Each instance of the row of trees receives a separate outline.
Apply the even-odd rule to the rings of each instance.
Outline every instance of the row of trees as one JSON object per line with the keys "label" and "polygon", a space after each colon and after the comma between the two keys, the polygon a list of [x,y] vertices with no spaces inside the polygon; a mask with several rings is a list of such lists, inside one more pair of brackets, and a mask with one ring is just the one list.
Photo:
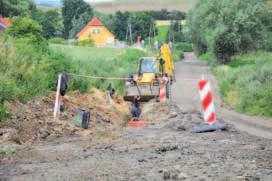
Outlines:
{"label": "row of trees", "polygon": [[208,52],[212,52],[221,63],[227,63],[230,59],[230,57],[239,52],[245,52],[258,49],[268,50],[272,50],[272,8],[267,4],[267,0],[229,0],[225,1],[211,0],[201,0],[195,7],[189,15],[189,24],[192,35],[192,41],[199,55]]}
{"label": "row of trees", "polygon": [[43,31],[43,37],[47,38],[57,37],[55,36],[67,38],[71,37],[84,25],[93,17],[93,10],[89,4],[82,0],[62,0],[63,6],[62,11],[54,10],[43,11],[37,8],[36,4],[31,0],[0,0],[0,15],[7,17],[19,16],[26,17],[30,18],[36,21],[42,26]]}
{"label": "row of trees", "polygon": [[186,13],[180,11],[172,10],[174,11],[169,11],[165,9],[163,9],[159,11],[145,11],[143,12],[153,17],[154,19],[159,20],[184,20],[186,17]]}
{"label": "row of trees", "polygon": [[[155,20],[181,20],[185,18],[185,13],[177,11],[168,11],[164,9],[160,11],[125,12],[118,12],[108,15],[95,12],[90,5],[83,0],[62,0],[63,5],[61,11],[55,10],[43,11],[37,8],[32,0],[0,0],[0,9],[1,15],[9,17],[17,16],[28,17],[38,22],[41,26],[43,31],[42,32],[43,37],[47,39],[54,37],[73,38],[95,15],[101,18],[106,25],[116,36],[120,40],[125,40],[126,38],[128,28],[128,24],[131,24],[132,34],[133,41],[140,35],[144,38],[147,38],[150,34],[150,26],[154,26]],[[179,25],[175,23],[173,26],[173,35],[177,40],[181,38]]]}
{"label": "row of trees", "polygon": [[62,36],[63,32],[63,29],[62,18],[60,14],[57,10],[50,10],[45,12],[41,10],[39,10],[34,2],[30,0],[0,0],[0,15],[7,17],[12,17],[17,16],[26,17],[34,20],[38,22],[42,27],[42,33],[43,37],[48,38],[50,38],[56,36]]}
{"label": "row of trees", "polygon": [[133,37],[134,41],[137,37],[137,36],[141,35],[143,39],[149,36],[150,30],[150,26],[155,23],[153,18],[149,15],[143,12],[137,12],[133,13],[127,12],[122,12],[118,11],[113,17],[113,22],[109,28],[112,30],[118,40],[126,40],[128,33],[129,27],[130,29],[129,24],[131,24],[132,39]]}

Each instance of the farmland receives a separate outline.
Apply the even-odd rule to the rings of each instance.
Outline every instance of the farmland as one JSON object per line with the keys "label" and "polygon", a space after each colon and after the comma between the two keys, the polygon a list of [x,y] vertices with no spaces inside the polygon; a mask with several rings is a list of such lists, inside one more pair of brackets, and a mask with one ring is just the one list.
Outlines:
{"label": "farmland", "polygon": [[123,11],[132,11],[153,10],[160,10],[163,8],[170,10],[178,10],[182,11],[187,12],[194,6],[197,1],[198,0],[167,0],[169,1],[161,0],[129,0],[131,1],[125,0],[115,0],[117,1],[110,2],[106,2],[102,3],[94,4],[94,8],[98,11],[102,12],[111,13],[118,11],[118,10]]}
{"label": "farmland", "polygon": [[[167,1],[161,0],[114,0],[112,1],[104,1],[93,3],[91,3],[95,10],[100,12],[107,13],[113,13],[117,11],[142,11],[159,10],[163,9],[172,10],[177,10],[185,12],[187,12],[192,9],[192,7],[196,4],[197,0],[171,0]],[[40,8],[45,9],[59,8],[60,6],[60,2],[56,0],[51,2],[55,2],[53,4],[46,1],[37,1]]]}
{"label": "farmland", "polygon": [[[127,77],[130,72],[135,72],[137,67],[136,66],[137,60],[141,57],[148,54],[140,50],[130,48],[126,49],[108,48],[82,47],[63,45],[51,45],[51,48],[58,52],[66,54],[70,59],[75,68],[75,72],[86,75],[92,75],[109,77],[113,76],[118,77]],[[120,81],[113,81],[115,82],[105,81],[87,80],[85,79],[79,78],[72,82],[76,84],[81,84],[79,89],[83,92],[88,91],[89,87],[95,86],[101,89],[106,89],[108,84],[112,83],[115,88],[122,93],[123,93],[124,82]]]}

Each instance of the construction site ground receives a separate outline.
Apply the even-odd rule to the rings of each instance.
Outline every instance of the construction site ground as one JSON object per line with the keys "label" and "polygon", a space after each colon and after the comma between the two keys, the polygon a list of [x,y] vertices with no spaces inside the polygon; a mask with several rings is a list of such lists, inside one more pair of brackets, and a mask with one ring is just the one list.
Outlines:
{"label": "construction site ground", "polygon": [[[78,92],[71,92],[64,99],[64,108],[59,121],[53,120],[54,92],[47,97],[38,98],[25,104],[14,102],[6,104],[16,113],[9,120],[0,124],[0,180],[186,180],[272,180],[272,143],[271,139],[272,121],[268,119],[243,115],[228,109],[220,100],[215,80],[206,64],[198,61],[192,53],[187,53],[183,62],[176,63],[176,82],[173,87],[172,101],[162,102],[151,101],[142,106],[142,114],[141,119],[150,121],[151,125],[141,128],[131,128],[127,126],[129,119],[129,104],[122,101],[120,95],[115,98],[113,105],[109,105],[105,94],[99,90],[93,89],[89,94],[83,95]],[[218,121],[227,125],[227,130],[199,134],[189,132],[192,127],[203,124],[197,87],[197,81],[202,75],[211,80],[216,100],[216,109],[218,116]],[[86,131],[75,126],[73,122],[76,112],[79,107],[91,108],[91,121],[90,126]]]}

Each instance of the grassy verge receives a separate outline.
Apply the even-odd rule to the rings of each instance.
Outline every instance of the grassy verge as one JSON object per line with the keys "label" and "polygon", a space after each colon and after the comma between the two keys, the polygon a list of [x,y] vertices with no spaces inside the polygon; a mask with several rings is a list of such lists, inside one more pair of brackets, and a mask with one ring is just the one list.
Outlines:
{"label": "grassy verge", "polygon": [[[38,44],[33,43],[32,38],[22,38],[16,39],[0,37],[0,67],[0,122],[13,113],[4,106],[7,101],[19,100],[24,102],[33,98],[34,97],[47,95],[49,91],[55,90],[58,73],[64,71],[90,75],[110,77],[127,77],[129,73],[135,71],[138,58],[148,54],[144,52],[136,49],[93,48],[62,45],[54,45],[48,46],[46,41]],[[70,77],[69,90],[75,90],[79,89],[82,92],[87,92],[91,86],[94,86],[105,90],[110,82],[112,83],[114,88],[123,93],[124,82],[120,81],[92,80],[79,77]]]}
{"label": "grassy verge", "polygon": [[5,107],[5,102],[15,100],[26,101],[36,96],[46,95],[50,90],[54,90],[56,85],[56,81],[57,73],[66,70],[72,71],[72,67],[70,63],[66,61],[66,57],[58,53],[50,51],[45,41],[37,42],[33,42],[33,38],[30,37],[26,38],[19,38],[17,39],[0,37],[0,108],[0,121],[11,114]]}
{"label": "grassy verge", "polygon": [[214,68],[214,72],[218,80],[220,88],[221,93],[224,101],[229,105],[241,112],[244,112],[251,115],[272,116],[272,63],[271,59],[272,57],[272,53],[264,52],[252,52],[247,54],[241,55],[237,55],[233,57],[229,65],[224,65],[218,66]]}
{"label": "grassy verge", "polygon": [[[127,49],[105,48],[95,48],[71,46],[59,45],[51,45],[51,48],[58,52],[61,52],[65,54],[69,57],[71,57],[70,60],[75,68],[75,72],[86,75],[91,75],[109,77],[128,77],[129,73],[136,71],[136,65],[140,57],[147,56],[147,53],[136,49]],[[70,81],[72,87],[78,87],[81,92],[87,92],[92,85],[100,89],[106,90],[109,83],[112,83],[113,87],[122,94],[124,91],[124,81],[94,80],[83,78],[71,77]]]}
{"label": "grassy verge", "polygon": [[160,42],[165,42],[163,41],[167,40],[167,37],[169,29],[169,25],[165,25],[161,26],[157,26],[158,32],[158,34],[155,39]]}

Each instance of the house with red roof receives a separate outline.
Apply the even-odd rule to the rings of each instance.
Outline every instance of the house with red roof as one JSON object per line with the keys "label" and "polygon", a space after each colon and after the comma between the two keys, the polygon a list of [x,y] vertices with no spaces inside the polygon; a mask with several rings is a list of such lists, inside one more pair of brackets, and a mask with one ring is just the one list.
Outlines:
{"label": "house with red roof", "polygon": [[11,22],[9,18],[3,17],[0,16],[0,32],[4,31],[5,29],[11,25]]}
{"label": "house with red roof", "polygon": [[76,35],[77,41],[92,40],[96,46],[101,46],[114,45],[115,43],[115,37],[108,29],[99,19],[95,17]]}

